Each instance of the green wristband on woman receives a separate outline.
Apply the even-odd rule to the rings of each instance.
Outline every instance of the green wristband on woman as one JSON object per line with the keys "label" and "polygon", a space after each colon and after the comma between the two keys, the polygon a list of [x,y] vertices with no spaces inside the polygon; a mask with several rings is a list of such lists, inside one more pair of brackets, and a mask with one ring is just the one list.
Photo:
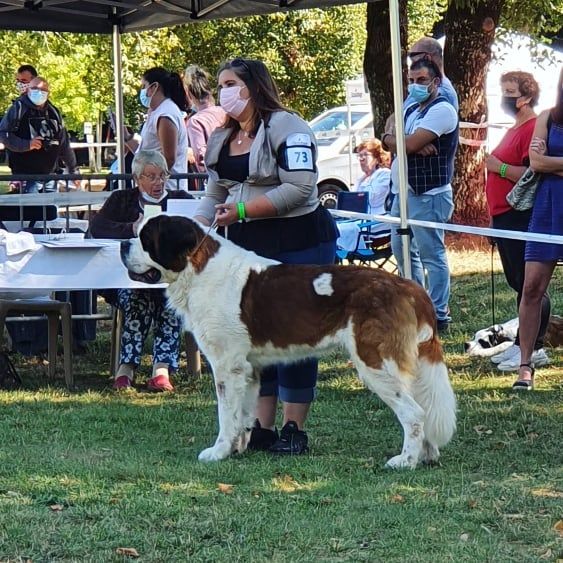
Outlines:
{"label": "green wristband on woman", "polygon": [[506,178],[506,174],[508,166],[508,164],[504,163],[500,165],[499,174],[502,178]]}
{"label": "green wristband on woman", "polygon": [[243,221],[246,217],[246,213],[245,204],[244,202],[238,202],[237,204],[237,208],[239,221]]}

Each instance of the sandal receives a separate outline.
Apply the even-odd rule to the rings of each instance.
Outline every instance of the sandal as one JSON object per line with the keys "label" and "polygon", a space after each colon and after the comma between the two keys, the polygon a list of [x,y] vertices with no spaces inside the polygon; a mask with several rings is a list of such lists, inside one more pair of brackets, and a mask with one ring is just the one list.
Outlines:
{"label": "sandal", "polygon": [[523,363],[518,367],[526,367],[530,369],[531,376],[531,380],[524,380],[520,379],[513,383],[512,388],[513,390],[518,391],[524,390],[529,391],[533,390],[534,386],[534,380],[535,370],[533,366],[529,363]]}
{"label": "sandal", "polygon": [[122,376],[118,376],[114,379],[113,388],[116,391],[129,391],[133,390],[131,381],[128,376],[124,375],[120,375]]}
{"label": "sandal", "polygon": [[169,380],[169,378],[164,375],[158,375],[148,380],[147,385],[148,390],[154,392],[170,392],[174,390],[173,386]]}

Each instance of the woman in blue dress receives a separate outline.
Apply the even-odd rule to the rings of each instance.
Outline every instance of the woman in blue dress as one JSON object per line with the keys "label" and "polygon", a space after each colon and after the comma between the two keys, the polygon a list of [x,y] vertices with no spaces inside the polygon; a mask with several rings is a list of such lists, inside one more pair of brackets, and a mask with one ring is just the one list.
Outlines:
{"label": "woman in blue dress", "polygon": [[[537,188],[529,232],[557,235],[563,235],[563,68],[558,83],[557,101],[555,107],[540,114],[537,120],[529,151],[530,165],[533,170],[542,174],[542,180]],[[514,390],[532,390],[534,385],[534,366],[531,358],[533,347],[539,328],[541,299],[548,287],[557,261],[563,259],[563,244],[558,244],[527,241],[525,257],[526,263],[524,287],[519,310],[521,359],[518,379],[513,385]]]}

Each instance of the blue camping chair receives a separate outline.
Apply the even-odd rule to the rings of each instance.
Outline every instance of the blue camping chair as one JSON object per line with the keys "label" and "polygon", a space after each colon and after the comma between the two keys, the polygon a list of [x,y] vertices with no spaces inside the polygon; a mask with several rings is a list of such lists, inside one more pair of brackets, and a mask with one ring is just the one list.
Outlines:
{"label": "blue camping chair", "polygon": [[[337,223],[356,222],[359,228],[355,248],[351,249],[337,248],[337,262],[341,263],[345,260],[349,263],[358,265],[383,267],[388,263],[393,264],[393,272],[397,270],[397,266],[392,260],[393,256],[391,246],[391,234],[389,228],[382,228],[382,223],[378,221],[342,219]],[[361,213],[369,213],[369,192],[338,192],[337,209]]]}

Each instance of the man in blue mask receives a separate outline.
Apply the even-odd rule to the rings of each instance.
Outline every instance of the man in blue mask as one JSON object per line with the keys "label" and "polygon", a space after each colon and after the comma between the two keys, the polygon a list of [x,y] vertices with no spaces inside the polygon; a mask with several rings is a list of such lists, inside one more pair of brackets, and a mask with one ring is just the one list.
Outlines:
{"label": "man in blue mask", "polygon": [[[409,68],[409,97],[413,102],[404,111],[405,138],[408,166],[408,218],[443,223],[450,219],[454,209],[451,182],[454,170],[454,158],[458,143],[458,116],[453,106],[441,93],[442,74],[440,68],[428,58],[420,58]],[[427,288],[435,308],[439,329],[446,329],[451,319],[449,313],[450,277],[442,229],[417,227],[412,226],[411,257],[413,279],[424,286],[426,269],[428,283]],[[392,239],[393,252],[402,271],[402,240],[394,228]],[[381,139],[395,154],[397,145],[395,135],[387,131]],[[398,194],[398,159],[392,163],[392,190]],[[395,197],[391,211],[392,216],[399,217],[399,197]]]}
{"label": "man in blue mask", "polygon": [[[56,172],[59,159],[63,160],[70,173],[77,173],[76,158],[70,146],[68,135],[59,112],[49,101],[49,86],[46,80],[36,76],[29,84],[24,95],[15,100],[0,123],[0,140],[8,150],[10,167],[14,175],[23,174],[35,174],[48,175]],[[23,188],[23,193],[46,192],[56,191],[56,181],[28,181]]]}

